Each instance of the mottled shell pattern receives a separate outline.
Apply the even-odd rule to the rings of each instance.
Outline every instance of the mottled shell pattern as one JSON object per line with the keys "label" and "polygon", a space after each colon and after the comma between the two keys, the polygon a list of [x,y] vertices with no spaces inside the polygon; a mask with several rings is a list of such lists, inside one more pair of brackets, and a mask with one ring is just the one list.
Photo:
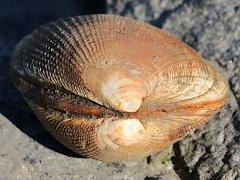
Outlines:
{"label": "mottled shell pattern", "polygon": [[197,128],[201,127],[214,114],[223,106],[227,95],[227,86],[222,76],[190,47],[159,29],[148,24],[127,18],[111,15],[90,15],[62,19],[42,26],[27,36],[17,45],[12,57],[10,73],[15,85],[21,92],[24,98],[45,128],[61,143],[80,155],[108,162],[139,159],[157,153],[163,148],[175,142]]}

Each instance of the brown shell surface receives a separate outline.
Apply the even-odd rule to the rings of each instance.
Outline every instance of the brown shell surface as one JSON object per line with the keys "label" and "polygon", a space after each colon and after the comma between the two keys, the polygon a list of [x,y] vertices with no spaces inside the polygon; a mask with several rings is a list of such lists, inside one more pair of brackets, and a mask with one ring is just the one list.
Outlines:
{"label": "brown shell surface", "polygon": [[163,148],[175,142],[201,126],[224,105],[227,94],[227,86],[222,76],[190,47],[159,29],[148,24],[127,18],[111,15],[89,15],[62,19],[42,26],[27,36],[17,45],[12,57],[10,73],[15,85],[22,93],[24,98],[45,128],[60,142],[78,154],[107,162],[138,159],[158,152]]}

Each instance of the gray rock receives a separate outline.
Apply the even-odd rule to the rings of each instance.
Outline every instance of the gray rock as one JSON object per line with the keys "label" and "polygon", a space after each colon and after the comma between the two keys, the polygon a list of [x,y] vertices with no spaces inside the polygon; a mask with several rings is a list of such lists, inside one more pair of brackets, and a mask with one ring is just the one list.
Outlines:
{"label": "gray rock", "polygon": [[142,0],[124,0],[120,1],[114,0],[107,0],[107,9],[109,13],[131,17],[145,21],[162,28],[188,44],[198,51],[203,57],[207,59],[222,72],[229,83],[230,92],[228,101],[223,110],[219,113],[202,128],[178,143],[174,144],[173,149],[175,156],[172,160],[176,171],[181,179],[240,179],[240,99],[240,28],[239,24],[240,20],[240,4],[239,0],[211,0],[207,1],[201,0],[181,0],[177,1],[161,0],[144,1]]}

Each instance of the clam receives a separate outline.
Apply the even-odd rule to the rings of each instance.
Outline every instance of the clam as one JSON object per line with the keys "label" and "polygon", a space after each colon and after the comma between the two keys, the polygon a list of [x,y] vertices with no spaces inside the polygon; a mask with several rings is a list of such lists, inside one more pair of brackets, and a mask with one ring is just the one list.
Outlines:
{"label": "clam", "polygon": [[225,103],[228,89],[225,81],[221,74],[210,65],[189,46],[165,32],[148,24],[127,18],[111,15],[90,15],[61,19],[40,27],[20,41],[12,55],[10,74],[15,85],[19,90],[30,107],[42,124],[58,141],[73,151],[84,156],[108,162],[139,159],[157,153],[162,149],[184,137],[207,122]]}

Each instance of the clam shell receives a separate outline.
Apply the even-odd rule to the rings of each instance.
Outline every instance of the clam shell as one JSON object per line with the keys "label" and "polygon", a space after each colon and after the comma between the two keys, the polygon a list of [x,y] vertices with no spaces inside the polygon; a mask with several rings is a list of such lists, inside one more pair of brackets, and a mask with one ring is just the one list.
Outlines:
{"label": "clam shell", "polygon": [[163,148],[175,142],[201,126],[224,105],[228,89],[224,78],[210,65],[190,47],[168,34],[157,28],[142,22],[123,17],[111,15],[92,15],[88,16],[71,17],[59,20],[40,27],[27,36],[17,45],[12,57],[10,74],[17,88],[22,92],[23,96],[42,124],[57,140],[75,152],[84,156],[105,161],[117,161],[139,159],[158,152]]}

